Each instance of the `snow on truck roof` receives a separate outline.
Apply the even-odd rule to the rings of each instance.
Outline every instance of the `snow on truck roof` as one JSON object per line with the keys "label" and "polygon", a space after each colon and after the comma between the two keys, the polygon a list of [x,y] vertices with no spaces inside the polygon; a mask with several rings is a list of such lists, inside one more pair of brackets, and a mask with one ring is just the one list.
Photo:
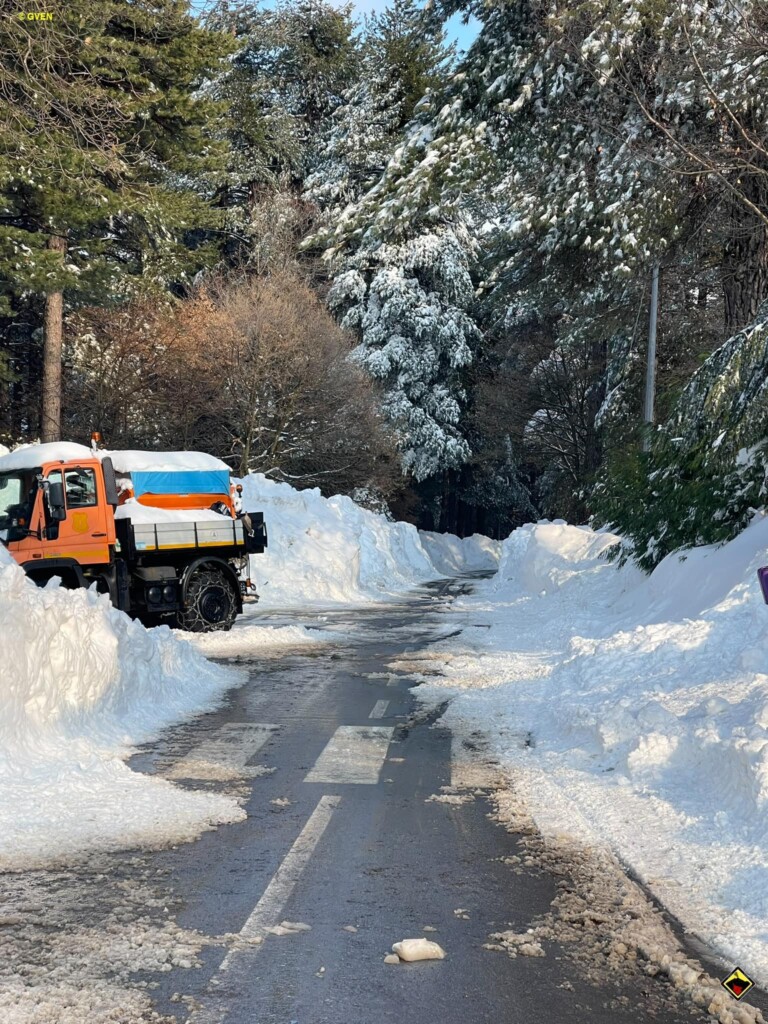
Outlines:
{"label": "snow on truck roof", "polygon": [[23,446],[5,455],[0,456],[0,472],[38,468],[46,463],[61,461],[74,461],[94,458],[93,454],[89,448],[83,445],[69,442],[56,442]]}
{"label": "snow on truck roof", "polygon": [[165,452],[154,452],[134,450],[125,451],[103,451],[99,454],[111,457],[115,470],[119,473],[150,472],[225,471],[229,474],[229,467],[222,460],[205,453],[189,451]]}
{"label": "snow on truck roof", "polygon": [[139,472],[229,471],[229,467],[223,461],[206,453],[183,451],[179,452],[117,451],[100,450],[96,452],[83,445],[70,442],[56,442],[24,446],[0,457],[0,472],[35,468],[51,462],[84,460],[96,457],[111,457],[115,469],[118,473],[127,474]]}

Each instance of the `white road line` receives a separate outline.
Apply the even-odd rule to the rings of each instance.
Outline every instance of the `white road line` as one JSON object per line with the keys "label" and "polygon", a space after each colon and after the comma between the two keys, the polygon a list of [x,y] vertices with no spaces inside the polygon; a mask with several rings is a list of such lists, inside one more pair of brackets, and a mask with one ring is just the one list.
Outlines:
{"label": "white road line", "polygon": [[375,704],[369,716],[372,719],[379,719],[385,716],[390,702],[387,700],[378,700]]}
{"label": "white road line", "polygon": [[[334,811],[338,807],[341,798],[337,796],[323,796],[240,931],[239,938],[246,940],[264,936],[268,929],[278,924],[285,905],[330,821]],[[230,1009],[229,1001],[215,990],[219,980],[215,975],[207,994],[210,998],[209,1004],[194,1011],[187,1019],[187,1024],[222,1024]],[[243,968],[250,968],[251,960],[262,946],[254,945],[230,950],[220,965],[219,972],[226,972],[226,979],[238,982],[236,977]]]}
{"label": "white road line", "polygon": [[396,687],[399,685],[400,677],[394,674],[390,674],[390,677],[387,683],[387,687]]}
{"label": "white road line", "polygon": [[226,723],[213,735],[191,750],[186,756],[171,767],[166,774],[168,778],[191,779],[230,778],[248,774],[247,763],[280,728],[274,725],[247,723]]}
{"label": "white road line", "polygon": [[376,784],[394,731],[393,727],[375,726],[340,726],[326,746],[305,778],[304,782],[317,782],[337,784]]}
{"label": "white road line", "polygon": [[[266,929],[277,924],[281,911],[329,823],[333,813],[340,801],[339,796],[323,796],[298,837],[270,882],[256,906],[240,931],[241,938],[253,938],[263,934]],[[220,970],[229,970],[233,953],[228,953],[222,964]]]}

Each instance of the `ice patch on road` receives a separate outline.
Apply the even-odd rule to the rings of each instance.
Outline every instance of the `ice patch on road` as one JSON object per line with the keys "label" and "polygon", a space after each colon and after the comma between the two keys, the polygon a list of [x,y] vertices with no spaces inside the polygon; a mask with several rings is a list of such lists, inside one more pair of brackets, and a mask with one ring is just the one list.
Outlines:
{"label": "ice patch on road", "polygon": [[539,957],[546,956],[545,950],[536,939],[532,929],[524,933],[516,933],[510,930],[490,934],[490,942],[484,945],[484,948],[505,951],[512,959],[518,956]]}
{"label": "ice patch on road", "polygon": [[0,901],[3,905],[5,922],[0,931],[0,1018],[4,1024],[121,1024],[161,1020],[154,1010],[140,972],[164,974],[175,968],[187,969],[200,966],[199,953],[204,946],[223,942],[182,928],[168,916],[169,892],[156,889],[152,873],[140,859],[125,858],[117,875],[108,875],[114,865],[108,858],[99,858],[75,871],[0,876]]}
{"label": "ice patch on road", "polygon": [[466,793],[462,794],[442,793],[440,794],[434,794],[425,799],[425,803],[434,802],[457,806],[470,802],[474,798],[470,795]]}
{"label": "ice patch on road", "polygon": [[268,933],[281,937],[284,936],[297,934],[311,930],[311,925],[301,922],[293,922],[285,920],[278,924],[267,929]]}

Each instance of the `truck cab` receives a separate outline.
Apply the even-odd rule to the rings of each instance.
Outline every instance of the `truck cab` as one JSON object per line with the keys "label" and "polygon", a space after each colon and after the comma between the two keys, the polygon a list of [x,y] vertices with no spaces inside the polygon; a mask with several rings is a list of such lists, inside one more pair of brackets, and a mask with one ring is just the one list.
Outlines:
{"label": "truck cab", "polygon": [[[116,541],[115,521],[112,510],[118,501],[112,472],[110,494],[104,472],[112,467],[92,455],[67,460],[46,458],[45,447],[57,448],[56,454],[63,454],[61,445],[51,446],[41,445],[33,460],[39,465],[0,469],[0,537],[17,561],[41,584],[58,574],[66,586],[82,586],[84,581],[92,582],[109,569],[113,560]],[[16,463],[26,461],[17,457]]]}
{"label": "truck cab", "polygon": [[[165,623],[196,631],[228,629],[242,609],[243,577],[248,577],[249,555],[263,551],[267,543],[262,514],[255,512],[241,519],[234,513],[227,465],[201,453],[107,453],[71,443],[30,446],[0,457],[0,541],[30,577],[40,586],[57,576],[65,588],[92,586],[109,596],[114,605],[150,625]],[[133,482],[140,496],[125,500],[126,490],[120,491],[112,456],[119,461],[121,479]],[[188,491],[196,479],[208,484],[206,494]],[[154,459],[164,469],[147,471]],[[130,481],[131,467],[141,466]]]}

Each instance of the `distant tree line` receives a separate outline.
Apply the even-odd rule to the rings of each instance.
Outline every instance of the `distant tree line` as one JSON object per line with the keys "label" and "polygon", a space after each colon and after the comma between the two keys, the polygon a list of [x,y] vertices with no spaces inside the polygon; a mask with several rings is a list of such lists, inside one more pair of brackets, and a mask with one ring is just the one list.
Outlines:
{"label": "distant tree line", "polygon": [[[326,0],[220,0],[198,16],[185,0],[9,0],[0,22],[0,433],[6,442],[102,432],[113,446],[204,447],[236,467],[356,496],[431,528],[499,535],[540,514],[611,524],[626,538],[621,553],[649,567],[677,546],[732,537],[764,500],[768,428],[768,6],[761,0],[708,0],[692,5],[646,0],[628,3],[454,0],[397,0],[363,24]],[[661,279],[655,426],[644,428],[641,416],[650,279],[657,264]],[[444,21],[458,13],[478,19],[479,32],[466,54],[445,39]],[[51,23],[20,20],[21,9],[53,12]]]}

